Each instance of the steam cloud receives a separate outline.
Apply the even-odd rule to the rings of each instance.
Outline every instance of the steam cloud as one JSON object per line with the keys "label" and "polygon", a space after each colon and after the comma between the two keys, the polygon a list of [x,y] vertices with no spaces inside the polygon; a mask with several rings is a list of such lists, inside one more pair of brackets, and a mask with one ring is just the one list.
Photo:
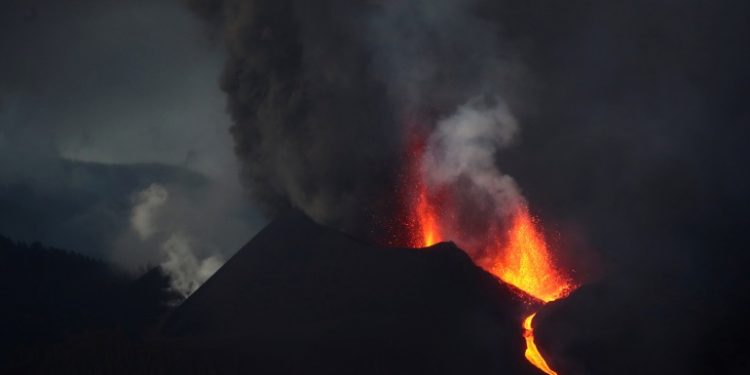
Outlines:
{"label": "steam cloud", "polygon": [[164,224],[160,225],[159,216],[168,203],[169,193],[167,189],[161,185],[154,183],[136,195],[131,213],[131,225],[141,241],[148,241],[152,239],[161,242],[162,261],[160,266],[170,277],[172,289],[184,296],[188,296],[219,269],[223,263],[223,259],[218,255],[213,255],[200,259],[193,250],[192,241],[182,230],[170,228]]}
{"label": "steam cloud", "polygon": [[[452,126],[460,124],[459,132],[466,131],[466,121],[481,120],[480,127],[515,126],[506,108],[472,116],[467,108],[450,117],[451,112],[471,98],[486,95],[502,97],[511,106],[515,98],[510,92],[521,92],[517,83],[523,72],[522,66],[501,42],[495,22],[477,16],[482,1],[439,0],[435,1],[363,1],[331,0],[317,1],[289,0],[273,1],[204,0],[190,2],[195,10],[223,29],[229,56],[222,78],[222,89],[228,94],[235,148],[242,163],[242,179],[253,197],[270,215],[292,207],[301,209],[316,220],[360,234],[378,224],[373,219],[395,216],[392,198],[401,165],[405,130],[409,117],[431,125],[438,119],[445,118],[439,137],[448,137]],[[495,177],[480,177],[478,168],[471,170],[477,185],[500,184],[504,186],[484,186],[512,195],[512,181],[485,167]],[[462,152],[451,140],[449,152]]]}
{"label": "steam cloud", "polygon": [[167,190],[159,184],[153,184],[136,195],[135,204],[132,210],[131,219],[131,225],[141,239],[145,240],[151,237],[156,231],[155,217],[159,209],[167,202],[168,196]]}
{"label": "steam cloud", "polygon": [[182,233],[174,233],[166,240],[162,246],[163,251],[166,256],[166,260],[161,263],[161,267],[170,277],[173,289],[186,297],[193,292],[217,271],[223,265],[223,260],[217,256],[211,256],[201,260],[196,257],[191,248],[191,244],[189,238]]}
{"label": "steam cloud", "polygon": [[506,104],[498,98],[494,98],[495,104],[489,105],[477,97],[458,109],[456,113],[440,121],[430,137],[424,164],[429,180],[435,185],[458,184],[461,179],[466,179],[469,185],[465,188],[470,192],[465,196],[474,197],[478,193],[490,203],[497,217],[505,217],[518,207],[522,200],[518,187],[512,178],[500,172],[495,161],[495,156],[499,150],[509,145],[519,130],[518,122],[510,112]]}

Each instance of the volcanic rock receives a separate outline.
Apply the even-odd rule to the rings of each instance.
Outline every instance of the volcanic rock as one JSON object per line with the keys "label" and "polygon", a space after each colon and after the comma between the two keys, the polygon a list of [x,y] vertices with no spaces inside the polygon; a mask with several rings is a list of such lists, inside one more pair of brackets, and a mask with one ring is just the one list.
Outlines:
{"label": "volcanic rock", "polygon": [[451,243],[443,243],[424,249],[387,248],[371,246],[330,228],[320,226],[299,213],[271,223],[244,247],[164,321],[162,331],[166,344],[187,352],[195,364],[216,372],[253,371],[260,373],[346,373],[389,374],[398,373],[535,374],[523,356],[524,349],[520,323],[523,315],[523,305],[510,288],[475,265],[466,254]]}
{"label": "volcanic rock", "polygon": [[687,292],[670,281],[639,284],[632,279],[614,279],[583,286],[564,299],[545,305],[535,320],[536,343],[552,367],[561,374],[654,374],[750,374],[750,362],[747,355],[750,344],[747,327],[748,310],[722,315],[723,319],[712,318],[706,315],[706,305],[720,311],[721,306],[696,290]]}

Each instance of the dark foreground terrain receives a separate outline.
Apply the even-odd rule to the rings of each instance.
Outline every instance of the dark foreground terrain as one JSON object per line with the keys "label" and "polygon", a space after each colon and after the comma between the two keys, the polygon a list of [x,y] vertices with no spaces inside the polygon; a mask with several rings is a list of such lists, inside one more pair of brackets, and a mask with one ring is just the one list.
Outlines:
{"label": "dark foreground terrain", "polygon": [[[519,298],[513,290],[473,264],[464,252],[447,242],[425,249],[376,248],[296,214],[273,222],[234,255],[213,277],[183,302],[169,290],[169,278],[156,268],[133,280],[103,263],[65,251],[0,239],[0,319],[0,374],[223,374],[228,373],[301,374],[540,374],[523,359],[524,345],[520,323],[526,313],[541,308]],[[581,287],[570,296],[542,307],[535,322],[538,347],[559,374],[748,374],[746,313],[734,308],[720,320],[708,321],[722,307],[712,304],[702,291],[664,287],[680,280],[664,279],[662,285],[652,282],[651,294],[633,293],[644,289],[614,278]]]}
{"label": "dark foreground terrain", "polygon": [[[448,242],[422,250],[372,247],[331,229],[320,226],[296,214],[272,223],[237,253],[209,281],[175,309],[166,307],[170,299],[165,278],[155,269],[134,282],[118,277],[102,264],[60,251],[45,249],[8,249],[3,252],[14,255],[33,253],[54,271],[30,270],[15,273],[33,286],[32,276],[39,274],[51,279],[24,292],[15,288],[10,298],[21,303],[30,297],[38,315],[5,310],[6,321],[18,321],[4,346],[16,350],[7,360],[6,372],[33,373],[351,373],[382,374],[405,373],[478,373],[533,374],[534,370],[523,358],[523,342],[519,322],[528,307],[511,289],[474,265],[462,251]],[[63,275],[56,257],[78,264],[78,272]],[[36,332],[34,341],[21,347],[16,340],[27,337],[26,332]],[[45,295],[36,295],[30,290],[45,289]],[[5,241],[6,248],[15,246],[11,241]],[[41,267],[35,263],[26,267]]]}

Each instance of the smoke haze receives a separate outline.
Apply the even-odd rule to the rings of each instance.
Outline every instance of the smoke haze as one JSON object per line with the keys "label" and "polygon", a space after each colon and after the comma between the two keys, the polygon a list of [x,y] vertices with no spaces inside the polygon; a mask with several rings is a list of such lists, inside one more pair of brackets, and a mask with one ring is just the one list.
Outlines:
{"label": "smoke haze", "polygon": [[[229,97],[229,108],[235,123],[232,130],[246,185],[255,199],[271,215],[292,207],[303,210],[317,220],[363,235],[374,236],[370,232],[379,219],[393,216],[397,209],[389,197],[396,188],[407,119],[414,118],[431,126],[432,120],[449,115],[453,110],[473,97],[485,94],[500,95],[509,93],[520,74],[520,66],[498,40],[496,25],[475,16],[476,2],[444,0],[440,1],[382,2],[332,0],[312,3],[304,1],[232,1],[192,2],[210,20],[220,20],[229,50],[229,59],[223,72],[222,87]],[[375,230],[374,238],[383,234]]]}

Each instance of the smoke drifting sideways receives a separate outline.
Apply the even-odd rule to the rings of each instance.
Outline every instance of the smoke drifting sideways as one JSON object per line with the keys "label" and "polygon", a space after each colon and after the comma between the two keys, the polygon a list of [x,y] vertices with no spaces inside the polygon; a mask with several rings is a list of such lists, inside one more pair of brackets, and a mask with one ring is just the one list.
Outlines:
{"label": "smoke drifting sideways", "polygon": [[479,18],[475,11],[479,1],[353,1],[329,0],[317,2],[299,1],[190,1],[192,7],[215,25],[224,36],[229,54],[222,78],[222,89],[228,94],[235,148],[241,162],[243,180],[254,198],[270,216],[290,208],[300,209],[316,220],[375,241],[382,240],[395,225],[387,220],[399,216],[398,187],[407,129],[414,119],[431,130],[437,121],[458,110],[458,117],[482,97],[496,97],[509,107],[521,102],[523,67],[502,43],[495,24]]}

